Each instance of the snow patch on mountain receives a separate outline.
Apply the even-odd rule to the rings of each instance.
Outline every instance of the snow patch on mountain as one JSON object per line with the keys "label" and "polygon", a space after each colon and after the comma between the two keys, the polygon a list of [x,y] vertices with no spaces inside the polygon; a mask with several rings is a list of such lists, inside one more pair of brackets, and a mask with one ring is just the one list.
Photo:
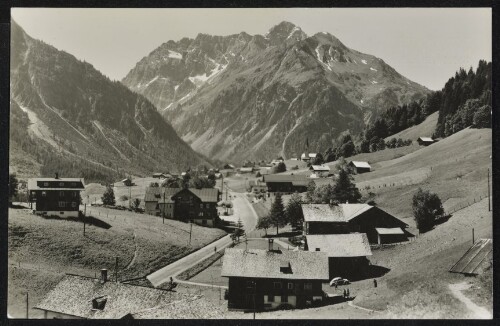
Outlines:
{"label": "snow patch on mountain", "polygon": [[291,38],[296,31],[299,31],[302,30],[298,27],[294,27],[291,31],[287,38],[287,39]]}
{"label": "snow patch on mountain", "polygon": [[157,76],[155,77],[143,86],[145,87],[143,88],[147,88],[148,86],[159,78],[159,76]]}
{"label": "snow patch on mountain", "polygon": [[372,67],[370,67],[370,70],[377,72],[377,69],[376,69]]}
{"label": "snow patch on mountain", "polygon": [[170,58],[178,59],[182,59],[182,55],[179,53],[175,51],[169,50],[167,51],[169,51],[168,56]]}
{"label": "snow patch on mountain", "polygon": [[364,64],[367,64],[367,61],[366,60],[362,60],[360,61]]}

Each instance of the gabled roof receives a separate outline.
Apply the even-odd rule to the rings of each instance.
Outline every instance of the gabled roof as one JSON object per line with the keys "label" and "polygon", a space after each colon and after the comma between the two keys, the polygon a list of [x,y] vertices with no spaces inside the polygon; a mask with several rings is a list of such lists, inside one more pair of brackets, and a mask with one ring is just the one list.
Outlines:
{"label": "gabled roof", "polygon": [[191,192],[199,198],[203,202],[213,202],[217,203],[218,201],[219,190],[215,188],[204,188],[200,189],[192,188],[186,189]]}
{"label": "gabled roof", "polygon": [[[84,179],[82,178],[29,178],[28,181],[27,186],[29,190],[82,190],[85,188]],[[62,182],[69,183],[77,183],[74,187],[68,185],[68,187],[50,187],[52,186],[46,187],[40,186],[40,182],[49,182],[50,184]]]}
{"label": "gabled roof", "polygon": [[328,204],[301,204],[305,222],[347,222],[374,207],[367,204],[342,204],[331,206]]}
{"label": "gabled roof", "polygon": [[[70,275],[66,275],[44,298],[35,308],[45,310],[86,318],[99,319],[116,319],[121,318],[129,314],[133,314],[137,313],[140,318],[145,309],[155,308],[165,312],[163,314],[173,313],[173,306],[167,305],[175,302],[178,305],[186,305],[188,309],[192,309],[194,313],[199,307],[198,302],[194,302],[187,300],[194,297],[175,292],[152,288],[113,282],[109,281],[101,284],[99,279],[90,278],[81,276]],[[106,302],[103,310],[96,309],[92,309],[92,299],[105,296]],[[200,297],[198,300],[206,300]]]}
{"label": "gabled roof", "polygon": [[352,233],[350,234],[338,234],[316,235],[306,235],[307,244],[309,252],[316,252],[316,248],[320,248],[320,252],[325,252],[330,257],[355,257],[368,256],[372,255],[368,239],[365,233]]}
{"label": "gabled roof", "polygon": [[290,182],[307,181],[307,182],[311,181],[310,178],[309,179],[307,175],[302,175],[282,174],[273,174],[269,175],[265,175],[263,176],[264,182],[268,183],[269,182]]}
{"label": "gabled roof", "polygon": [[328,172],[330,171],[330,167],[329,166],[321,165],[311,165],[310,170],[317,171],[321,171]]}
{"label": "gabled roof", "polygon": [[492,258],[493,250],[493,239],[480,239],[473,244],[473,245],[460,259],[450,270],[450,272],[468,274],[478,274],[482,272],[482,267],[487,265]]}
{"label": "gabled roof", "polygon": [[318,153],[302,153],[301,155],[301,159],[310,158],[316,158],[317,154]]}
{"label": "gabled roof", "polygon": [[370,168],[371,170],[371,167],[369,163],[368,162],[360,161],[352,161],[349,163],[351,163],[357,168]]}
{"label": "gabled roof", "polygon": [[434,142],[434,140],[430,137],[420,137],[417,139],[425,142]]}
{"label": "gabled roof", "polygon": [[[327,254],[320,252],[294,251],[282,250],[284,251],[272,251],[257,249],[251,249],[247,250],[241,249],[229,248],[225,250],[221,275],[225,277],[241,277],[264,278],[287,279],[318,280],[327,280],[329,277]],[[288,263],[291,268],[285,272],[282,272],[281,266]]]}
{"label": "gabled roof", "polygon": [[317,188],[318,187],[325,185],[329,185],[328,184],[332,185],[334,181],[332,178],[313,178],[315,179],[311,179],[313,180]]}
{"label": "gabled roof", "polygon": [[239,171],[242,172],[253,172],[253,167],[243,167],[239,168]]}

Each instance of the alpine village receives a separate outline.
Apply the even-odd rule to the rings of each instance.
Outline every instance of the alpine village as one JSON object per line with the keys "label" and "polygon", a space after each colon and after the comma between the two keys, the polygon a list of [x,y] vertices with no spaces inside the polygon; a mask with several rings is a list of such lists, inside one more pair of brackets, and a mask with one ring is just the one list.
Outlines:
{"label": "alpine village", "polygon": [[8,318],[40,319],[254,319],[491,318],[493,309],[492,224],[491,170],[492,166],[492,63],[482,60],[473,67],[459,67],[440,90],[433,91],[403,76],[381,59],[349,48],[327,31],[308,36],[300,27],[285,21],[271,28],[265,35],[235,34],[221,37],[200,33],[195,37],[163,43],[136,63],[122,80],[111,80],[89,63],[30,36],[12,19],[11,28],[8,254]]}

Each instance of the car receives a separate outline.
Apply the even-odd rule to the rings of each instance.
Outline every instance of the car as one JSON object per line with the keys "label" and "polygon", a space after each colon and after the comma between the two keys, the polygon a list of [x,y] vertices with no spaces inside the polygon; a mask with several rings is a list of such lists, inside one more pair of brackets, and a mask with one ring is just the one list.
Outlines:
{"label": "car", "polygon": [[348,279],[346,279],[339,277],[334,277],[330,282],[330,286],[346,285],[351,283],[350,282]]}

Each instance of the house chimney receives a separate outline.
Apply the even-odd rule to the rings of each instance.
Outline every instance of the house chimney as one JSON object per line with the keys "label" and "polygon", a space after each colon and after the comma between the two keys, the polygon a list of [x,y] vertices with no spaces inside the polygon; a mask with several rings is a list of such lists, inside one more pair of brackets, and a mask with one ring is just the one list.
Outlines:
{"label": "house chimney", "polygon": [[56,172],[55,175],[55,179],[56,179],[60,178],[58,176],[58,172]]}
{"label": "house chimney", "polygon": [[107,269],[101,269],[101,281],[100,279],[101,284],[104,284],[107,280]]}
{"label": "house chimney", "polygon": [[272,239],[268,239],[268,243],[269,247],[268,249],[269,251],[273,251],[273,244],[274,240]]}

